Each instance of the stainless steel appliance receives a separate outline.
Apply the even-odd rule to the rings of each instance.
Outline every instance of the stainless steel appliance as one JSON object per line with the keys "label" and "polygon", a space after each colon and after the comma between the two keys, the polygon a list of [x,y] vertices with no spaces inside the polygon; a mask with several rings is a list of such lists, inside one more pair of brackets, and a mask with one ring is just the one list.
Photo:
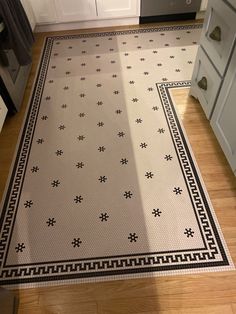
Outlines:
{"label": "stainless steel appliance", "polygon": [[33,41],[33,35],[24,11],[19,0],[1,0],[0,3],[0,93],[7,107],[10,114],[19,111],[31,66],[31,49]]}
{"label": "stainless steel appliance", "polygon": [[201,0],[141,0],[141,10],[140,23],[145,23],[149,22],[162,21],[186,19],[194,19],[197,11],[199,11],[201,3]]}

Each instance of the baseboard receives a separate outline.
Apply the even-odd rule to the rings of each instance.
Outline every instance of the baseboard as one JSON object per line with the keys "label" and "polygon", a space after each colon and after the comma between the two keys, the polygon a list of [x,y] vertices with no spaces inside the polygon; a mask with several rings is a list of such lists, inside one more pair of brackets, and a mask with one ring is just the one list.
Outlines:
{"label": "baseboard", "polygon": [[132,17],[130,18],[113,19],[97,20],[90,21],[74,22],[63,23],[47,24],[40,24],[36,25],[35,32],[48,32],[55,31],[72,30],[76,29],[97,28],[113,26],[130,25],[135,25],[139,24],[139,17]]}

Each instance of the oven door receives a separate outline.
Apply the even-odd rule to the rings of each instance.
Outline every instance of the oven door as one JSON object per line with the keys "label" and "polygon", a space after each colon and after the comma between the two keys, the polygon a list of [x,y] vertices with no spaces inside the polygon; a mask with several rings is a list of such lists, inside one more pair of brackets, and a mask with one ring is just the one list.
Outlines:
{"label": "oven door", "polygon": [[22,101],[24,93],[25,88],[29,74],[31,66],[31,64],[24,66],[20,65],[16,57],[13,49],[7,45],[8,41],[7,39],[8,33],[5,27],[3,19],[0,23],[0,67],[1,89],[0,93],[4,99],[4,101],[12,113],[12,106],[14,106],[15,111],[19,111]]}

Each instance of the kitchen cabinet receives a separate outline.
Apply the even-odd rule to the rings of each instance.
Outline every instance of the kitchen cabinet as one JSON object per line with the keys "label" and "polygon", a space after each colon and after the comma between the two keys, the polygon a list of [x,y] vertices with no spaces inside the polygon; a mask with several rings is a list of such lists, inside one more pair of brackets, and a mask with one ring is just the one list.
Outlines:
{"label": "kitchen cabinet", "polygon": [[34,30],[36,23],[35,17],[32,9],[31,2],[30,4],[29,0],[21,0],[22,5],[25,11],[27,16],[32,29],[33,30]]}
{"label": "kitchen cabinet", "polygon": [[212,117],[211,121],[211,125],[217,138],[234,173],[236,176],[236,125],[235,121],[236,115],[236,107],[235,103],[236,97],[236,49],[235,47],[227,73],[224,80],[224,83],[221,89]]}
{"label": "kitchen cabinet", "polygon": [[134,16],[138,15],[138,5],[137,5],[139,1],[135,0],[118,0],[120,1],[114,0],[95,0],[97,1],[97,5],[98,15],[101,18],[111,18],[116,17],[114,18],[121,17]]}
{"label": "kitchen cabinet", "polygon": [[202,33],[200,40],[200,46],[198,50],[191,82],[190,94],[198,99],[210,123],[232,169],[236,176],[236,122],[235,124],[236,110],[235,102],[236,96],[236,2],[232,7],[233,1],[231,0],[224,1],[220,0],[209,0],[207,7]]}
{"label": "kitchen cabinet", "polygon": [[202,0],[201,4],[200,11],[205,11],[207,7],[208,1],[209,0]]}
{"label": "kitchen cabinet", "polygon": [[74,22],[99,20],[116,18],[137,17],[139,16],[140,0],[72,0],[30,0],[36,19],[37,24],[52,24],[68,22]]}
{"label": "kitchen cabinet", "polygon": [[55,1],[57,0],[30,0],[30,3],[32,7],[36,19],[36,23],[38,24],[43,23],[55,23],[57,20],[56,8]]}
{"label": "kitchen cabinet", "polygon": [[56,2],[56,6],[58,15],[58,19],[60,22],[64,22],[84,20],[92,20],[97,18],[97,14],[96,1],[94,0],[88,0],[84,1],[72,0],[69,1],[65,0],[57,0]]}

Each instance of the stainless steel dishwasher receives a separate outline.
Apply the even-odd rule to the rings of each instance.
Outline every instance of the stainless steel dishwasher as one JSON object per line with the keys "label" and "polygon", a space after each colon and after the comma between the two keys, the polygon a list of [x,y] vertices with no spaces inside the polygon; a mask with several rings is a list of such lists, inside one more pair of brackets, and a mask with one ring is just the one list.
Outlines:
{"label": "stainless steel dishwasher", "polygon": [[201,0],[141,0],[141,6],[140,23],[168,21],[173,20],[195,19],[196,15],[200,8]]}

